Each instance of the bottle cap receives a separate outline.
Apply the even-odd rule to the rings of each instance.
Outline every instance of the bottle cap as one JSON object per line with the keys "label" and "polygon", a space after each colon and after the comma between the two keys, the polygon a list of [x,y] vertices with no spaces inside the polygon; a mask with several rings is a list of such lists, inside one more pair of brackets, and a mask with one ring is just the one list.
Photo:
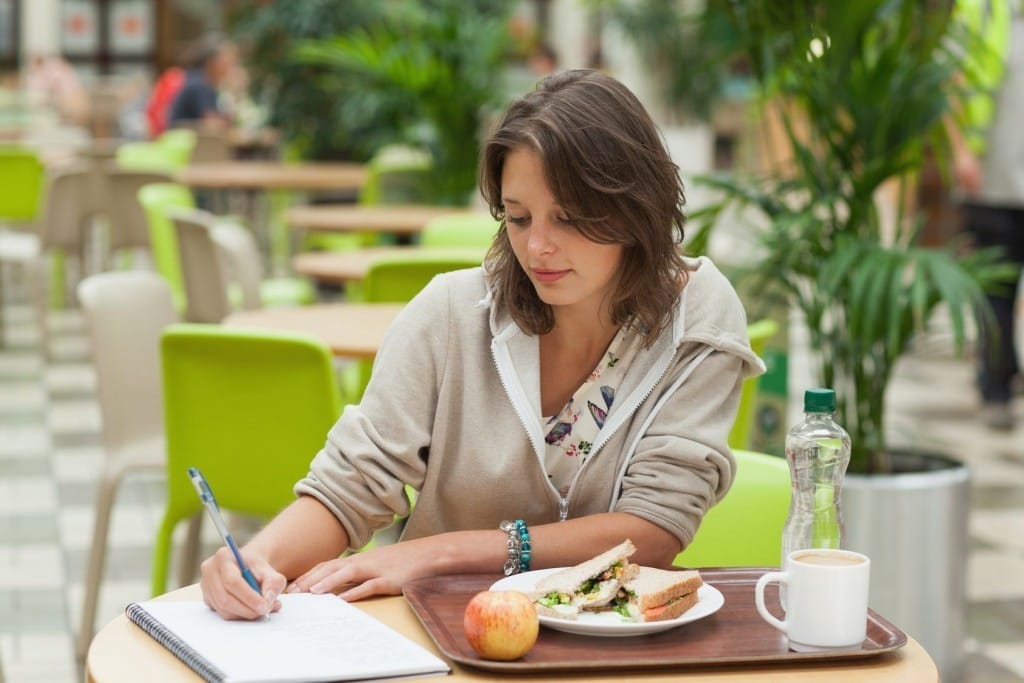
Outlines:
{"label": "bottle cap", "polygon": [[830,413],[835,412],[836,404],[835,390],[828,388],[813,388],[805,390],[804,401],[804,412],[813,413]]}

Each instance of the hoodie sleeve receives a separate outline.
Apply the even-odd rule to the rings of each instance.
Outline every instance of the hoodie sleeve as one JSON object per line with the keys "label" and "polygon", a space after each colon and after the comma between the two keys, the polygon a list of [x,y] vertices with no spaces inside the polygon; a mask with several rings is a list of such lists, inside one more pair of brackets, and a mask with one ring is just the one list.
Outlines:
{"label": "hoodie sleeve", "polygon": [[328,434],[326,444],[313,460],[309,474],[295,485],[296,494],[313,496],[330,509],[346,530],[353,548],[365,546],[375,531],[392,523],[395,516],[407,516],[410,511],[404,485],[409,484],[418,489],[422,483],[431,441],[431,429],[438,403],[438,385],[447,357],[450,311],[450,301],[447,280],[439,275],[400,314],[388,332],[377,355],[371,379],[360,403],[348,406]]}
{"label": "hoodie sleeve", "polygon": [[[733,480],[735,461],[726,443],[738,406],[741,382],[748,372],[747,361],[734,353],[716,350],[702,360],[662,407],[639,441],[622,479],[620,495],[614,507],[616,511],[631,513],[659,525],[676,536],[683,548],[691,542],[706,511],[726,494]],[[675,372],[661,381],[667,388],[698,356],[704,345],[694,343],[692,353],[685,353]]]}

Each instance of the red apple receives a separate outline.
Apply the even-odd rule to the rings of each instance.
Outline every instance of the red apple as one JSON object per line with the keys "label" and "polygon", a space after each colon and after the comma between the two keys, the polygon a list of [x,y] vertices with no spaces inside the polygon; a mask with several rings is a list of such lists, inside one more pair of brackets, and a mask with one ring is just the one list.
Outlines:
{"label": "red apple", "polygon": [[518,591],[484,591],[475,595],[468,603],[464,615],[464,631],[471,646],[482,658],[505,661],[516,659],[525,654],[536,642],[539,630],[539,623],[535,607],[528,596]]}

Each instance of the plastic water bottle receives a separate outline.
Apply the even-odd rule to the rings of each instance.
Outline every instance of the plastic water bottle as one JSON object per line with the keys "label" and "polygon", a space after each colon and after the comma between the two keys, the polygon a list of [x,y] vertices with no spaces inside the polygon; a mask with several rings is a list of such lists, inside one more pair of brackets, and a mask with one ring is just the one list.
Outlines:
{"label": "plastic water bottle", "polygon": [[785,451],[791,474],[792,498],[783,533],[781,566],[784,571],[786,559],[791,551],[807,548],[839,548],[843,546],[843,525],[840,504],[841,485],[849,462],[851,443],[849,434],[834,421],[836,398],[834,390],[825,388],[807,389],[804,398],[805,419],[789,431],[785,440]]}

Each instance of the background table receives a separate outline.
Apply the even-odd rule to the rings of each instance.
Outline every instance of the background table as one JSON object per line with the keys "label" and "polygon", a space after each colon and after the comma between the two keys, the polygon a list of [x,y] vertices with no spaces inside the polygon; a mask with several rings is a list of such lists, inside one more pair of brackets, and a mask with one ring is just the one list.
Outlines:
{"label": "background table", "polygon": [[177,181],[194,188],[219,189],[281,190],[305,191],[326,190],[358,190],[366,183],[368,171],[365,165],[350,163],[284,163],[269,161],[234,161],[191,164],[180,169],[176,174]]}
{"label": "background table", "polygon": [[[826,680],[830,683],[900,683],[939,680],[935,665],[918,643],[908,638],[907,644],[897,651],[853,663],[803,663],[788,666],[691,668],[686,670],[612,671],[601,674],[544,675],[544,679],[617,683],[628,676],[629,680],[660,682],[679,681],[683,676],[688,683],[723,683],[759,681],[774,683],[808,683]],[[150,683],[195,683],[202,680],[154,640],[122,615],[107,625],[96,635],[89,650],[86,665],[88,683],[134,683],[142,679]],[[403,597],[386,597],[353,603],[369,614],[440,656],[429,635],[422,627]],[[452,664],[452,675],[432,677],[428,680],[489,681],[537,680],[536,677],[492,674]],[[198,586],[190,586],[166,595],[165,599],[199,599]]]}
{"label": "background table", "polygon": [[296,255],[292,260],[292,268],[299,274],[321,281],[339,283],[345,283],[364,279],[368,270],[375,262],[392,257],[407,258],[414,261],[417,257],[462,258],[479,258],[481,262],[486,252],[486,248],[450,248],[446,247],[428,248],[409,246],[394,246],[392,247],[371,247],[346,251],[309,252]]}
{"label": "background table", "polygon": [[367,304],[337,303],[285,308],[270,308],[234,313],[224,320],[222,324],[235,327],[267,329],[305,334],[322,340],[331,350],[333,355],[361,359],[373,359],[387,331],[405,304]]}
{"label": "background table", "polygon": [[418,235],[430,220],[439,216],[468,213],[473,210],[467,208],[426,205],[392,205],[366,206],[343,204],[325,204],[321,205],[293,207],[285,212],[285,220],[292,228],[336,232],[349,232],[368,231],[385,233],[400,236]]}

